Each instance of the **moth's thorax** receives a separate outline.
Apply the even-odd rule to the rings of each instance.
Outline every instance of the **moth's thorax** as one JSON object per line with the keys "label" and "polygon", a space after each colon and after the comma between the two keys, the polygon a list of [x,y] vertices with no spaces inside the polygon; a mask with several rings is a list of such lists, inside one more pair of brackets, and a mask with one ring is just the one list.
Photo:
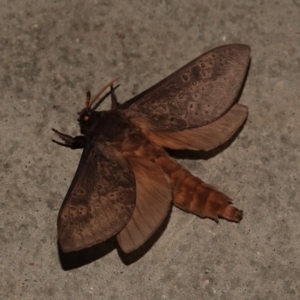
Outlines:
{"label": "moth's thorax", "polygon": [[133,125],[120,112],[115,110],[109,111],[93,111],[89,116],[88,120],[80,119],[80,123],[81,131],[88,139],[92,140],[113,142],[123,140],[125,137],[126,133]]}

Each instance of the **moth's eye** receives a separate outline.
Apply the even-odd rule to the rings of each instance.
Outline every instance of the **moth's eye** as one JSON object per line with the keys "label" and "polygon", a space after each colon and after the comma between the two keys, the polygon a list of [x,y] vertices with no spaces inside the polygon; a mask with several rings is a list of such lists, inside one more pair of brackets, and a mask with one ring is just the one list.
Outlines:
{"label": "moth's eye", "polygon": [[90,117],[89,115],[84,115],[83,119],[84,121],[88,121]]}

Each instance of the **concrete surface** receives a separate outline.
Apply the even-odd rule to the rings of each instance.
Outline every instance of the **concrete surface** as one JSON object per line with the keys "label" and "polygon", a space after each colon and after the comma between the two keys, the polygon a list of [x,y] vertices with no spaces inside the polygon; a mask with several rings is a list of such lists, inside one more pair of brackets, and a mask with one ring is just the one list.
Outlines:
{"label": "concrete surface", "polygon": [[[300,202],[299,198],[300,162],[299,146],[300,140],[300,2],[296,0],[271,1],[219,1],[203,0],[171,1],[167,0],[143,1],[77,1],[12,1],[0,0],[0,40],[1,107],[0,114],[1,148],[0,271],[0,299],[9,299],[273,299],[300,299]],[[249,105],[250,114],[247,123],[235,141],[219,155],[206,159],[182,158],[181,163],[194,173],[233,197],[236,205],[244,210],[244,218],[239,225],[221,221],[219,225],[207,219],[203,220],[174,208],[168,221],[149,247],[133,257],[126,257],[115,250],[115,241],[109,241],[94,251],[66,257],[58,252],[56,238],[56,220],[58,211],[75,171],[81,151],[64,148],[52,143],[52,127],[74,135],[78,133],[76,112],[84,106],[85,92],[89,87],[94,92],[114,77],[119,76],[118,100],[124,101],[160,80],[206,50],[222,44],[237,42],[249,44],[252,48],[252,61],[250,71],[240,102]]]}

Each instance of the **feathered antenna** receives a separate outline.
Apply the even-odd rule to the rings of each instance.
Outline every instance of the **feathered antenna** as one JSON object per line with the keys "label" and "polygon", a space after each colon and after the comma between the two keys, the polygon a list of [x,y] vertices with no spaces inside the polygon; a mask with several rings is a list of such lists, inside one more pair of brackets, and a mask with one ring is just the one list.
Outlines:
{"label": "feathered antenna", "polygon": [[107,88],[113,84],[117,79],[118,81],[118,78],[116,78],[114,79],[107,84],[91,99],[91,94],[89,90],[87,93],[86,104],[86,108],[90,108],[91,110],[91,107],[105,90]]}

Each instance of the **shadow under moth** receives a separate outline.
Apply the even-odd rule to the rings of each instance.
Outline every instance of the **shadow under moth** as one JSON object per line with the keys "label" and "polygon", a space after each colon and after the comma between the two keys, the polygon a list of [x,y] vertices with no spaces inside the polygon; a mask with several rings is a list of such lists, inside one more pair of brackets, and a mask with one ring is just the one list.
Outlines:
{"label": "shadow under moth", "polygon": [[[207,52],[145,91],[122,104],[118,103],[114,94],[113,81],[108,84],[92,99],[90,92],[87,93],[86,106],[79,114],[79,123],[82,135],[74,137],[61,133],[53,129],[64,142],[66,146],[73,148],[84,148],[77,171],[58,214],[58,241],[63,252],[77,251],[97,244],[115,236],[121,249],[127,254],[145,243],[156,230],[167,216],[172,203],[183,210],[203,218],[207,217],[217,221],[219,217],[234,222],[239,222],[243,215],[242,211],[232,205],[231,199],[211,185],[194,176],[166,152],[165,148],[180,150],[184,149],[209,151],[219,146],[230,139],[244,123],[248,114],[247,106],[236,103],[244,82],[250,60],[250,46],[241,44],[232,44],[218,47]],[[107,111],[95,111],[97,105],[93,105],[109,86],[112,102],[111,109]]]}

